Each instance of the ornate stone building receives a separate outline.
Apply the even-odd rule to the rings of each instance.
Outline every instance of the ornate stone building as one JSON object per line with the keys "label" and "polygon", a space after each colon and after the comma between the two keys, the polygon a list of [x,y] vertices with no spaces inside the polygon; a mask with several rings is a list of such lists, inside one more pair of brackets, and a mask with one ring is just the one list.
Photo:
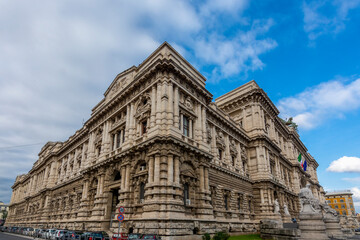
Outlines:
{"label": "ornate stone building", "polygon": [[[285,221],[298,216],[300,209],[298,194],[301,187],[309,183],[315,196],[324,201],[324,193],[317,179],[316,171],[318,164],[300,140],[296,130],[278,117],[279,111],[260,87],[252,81],[212,101],[212,94],[206,90],[204,77],[169,45],[165,42],[143,62],[117,75],[98,105],[93,108],[90,119],[72,136],[65,142],[48,142],[40,151],[38,160],[27,174],[18,176],[14,184],[7,224],[78,229],[115,231],[117,227],[116,208],[123,205],[126,209],[125,220],[122,226],[124,231],[156,233],[165,236],[177,236],[222,230],[239,231],[251,231],[258,228],[259,220],[266,218],[281,218]],[[299,152],[308,159],[308,171],[304,172],[297,160]],[[279,206],[279,213],[274,213],[275,199]]]}

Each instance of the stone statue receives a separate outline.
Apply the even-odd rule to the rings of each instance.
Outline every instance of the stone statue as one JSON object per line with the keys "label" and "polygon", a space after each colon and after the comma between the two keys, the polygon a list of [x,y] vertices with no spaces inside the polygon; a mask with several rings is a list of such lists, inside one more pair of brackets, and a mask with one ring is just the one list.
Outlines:
{"label": "stone statue", "polygon": [[283,206],[285,215],[289,216],[290,214],[288,210],[287,204],[283,204],[285,205]]}
{"label": "stone statue", "polygon": [[274,213],[279,214],[280,210],[279,203],[277,199],[275,199],[274,204]]}
{"label": "stone statue", "polygon": [[319,213],[321,209],[319,200],[314,197],[310,188],[310,184],[307,184],[306,187],[301,189],[299,194],[301,206],[301,212],[310,213]]}

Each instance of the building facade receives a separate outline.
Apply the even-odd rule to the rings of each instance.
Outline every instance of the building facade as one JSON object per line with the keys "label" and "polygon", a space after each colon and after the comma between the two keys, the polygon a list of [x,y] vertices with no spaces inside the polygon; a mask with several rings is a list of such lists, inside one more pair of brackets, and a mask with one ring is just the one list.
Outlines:
{"label": "building facade", "polygon": [[9,206],[5,204],[1,201],[0,202],[0,226],[4,224],[5,220],[6,220],[9,209]]}
{"label": "building facade", "polygon": [[[318,164],[300,140],[296,129],[278,117],[279,111],[254,80],[212,101],[212,94],[206,90],[204,77],[166,42],[140,64],[118,74],[105,93],[102,101],[92,109],[91,117],[78,131],[65,142],[48,142],[41,150],[37,161],[28,173],[17,177],[14,184],[7,224],[77,229],[117,231],[116,209],[123,205],[126,210],[122,230],[128,232],[157,233],[163,236],[181,236],[222,230],[233,231],[252,231],[257,228],[261,219],[268,218],[288,220],[299,215],[300,208],[298,194],[301,188],[310,183],[314,195],[324,203],[324,192],[318,181],[316,171]],[[297,160],[299,152],[308,159],[308,170],[304,172]],[[280,205],[280,213],[274,213],[274,204]]]}
{"label": "building facade", "polygon": [[354,205],[352,198],[353,193],[349,190],[339,190],[341,191],[326,192],[325,197],[327,204],[332,208],[340,215],[352,216],[356,216]]}

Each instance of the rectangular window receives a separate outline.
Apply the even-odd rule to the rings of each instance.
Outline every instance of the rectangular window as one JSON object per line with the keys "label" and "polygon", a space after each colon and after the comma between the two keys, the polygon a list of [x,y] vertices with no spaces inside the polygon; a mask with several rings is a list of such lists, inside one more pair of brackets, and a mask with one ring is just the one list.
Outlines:
{"label": "rectangular window", "polygon": [[122,129],[122,139],[123,137],[122,141],[124,144],[125,140],[125,129],[126,128]]}
{"label": "rectangular window", "polygon": [[341,208],[343,208],[344,210],[345,206],[344,203],[343,205],[342,203]]}
{"label": "rectangular window", "polygon": [[147,120],[143,121],[141,125],[142,127],[142,134],[145,134],[147,131]]}
{"label": "rectangular window", "polygon": [[223,150],[219,149],[219,160],[222,160],[222,151]]}
{"label": "rectangular window", "polygon": [[120,130],[117,134],[117,137],[116,148],[119,148],[120,146],[121,132]]}
{"label": "rectangular window", "polygon": [[116,134],[113,134],[113,142],[112,140],[113,143],[112,150],[115,150],[116,148],[116,143],[115,142],[116,138]]}
{"label": "rectangular window", "polygon": [[189,129],[190,131],[189,126],[189,118],[185,116],[183,116],[183,134],[188,137],[189,137]]}
{"label": "rectangular window", "polygon": [[344,202],[344,200],[342,199],[340,199],[340,202]]}

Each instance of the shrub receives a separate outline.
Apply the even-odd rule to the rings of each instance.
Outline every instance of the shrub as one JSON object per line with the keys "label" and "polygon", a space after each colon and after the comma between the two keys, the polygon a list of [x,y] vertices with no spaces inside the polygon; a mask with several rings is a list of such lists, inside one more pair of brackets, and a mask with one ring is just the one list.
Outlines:
{"label": "shrub", "polygon": [[202,237],[202,240],[211,240],[211,237],[209,233],[205,233]]}
{"label": "shrub", "polygon": [[230,236],[230,235],[224,232],[219,232],[215,234],[213,238],[213,240],[227,240]]}

